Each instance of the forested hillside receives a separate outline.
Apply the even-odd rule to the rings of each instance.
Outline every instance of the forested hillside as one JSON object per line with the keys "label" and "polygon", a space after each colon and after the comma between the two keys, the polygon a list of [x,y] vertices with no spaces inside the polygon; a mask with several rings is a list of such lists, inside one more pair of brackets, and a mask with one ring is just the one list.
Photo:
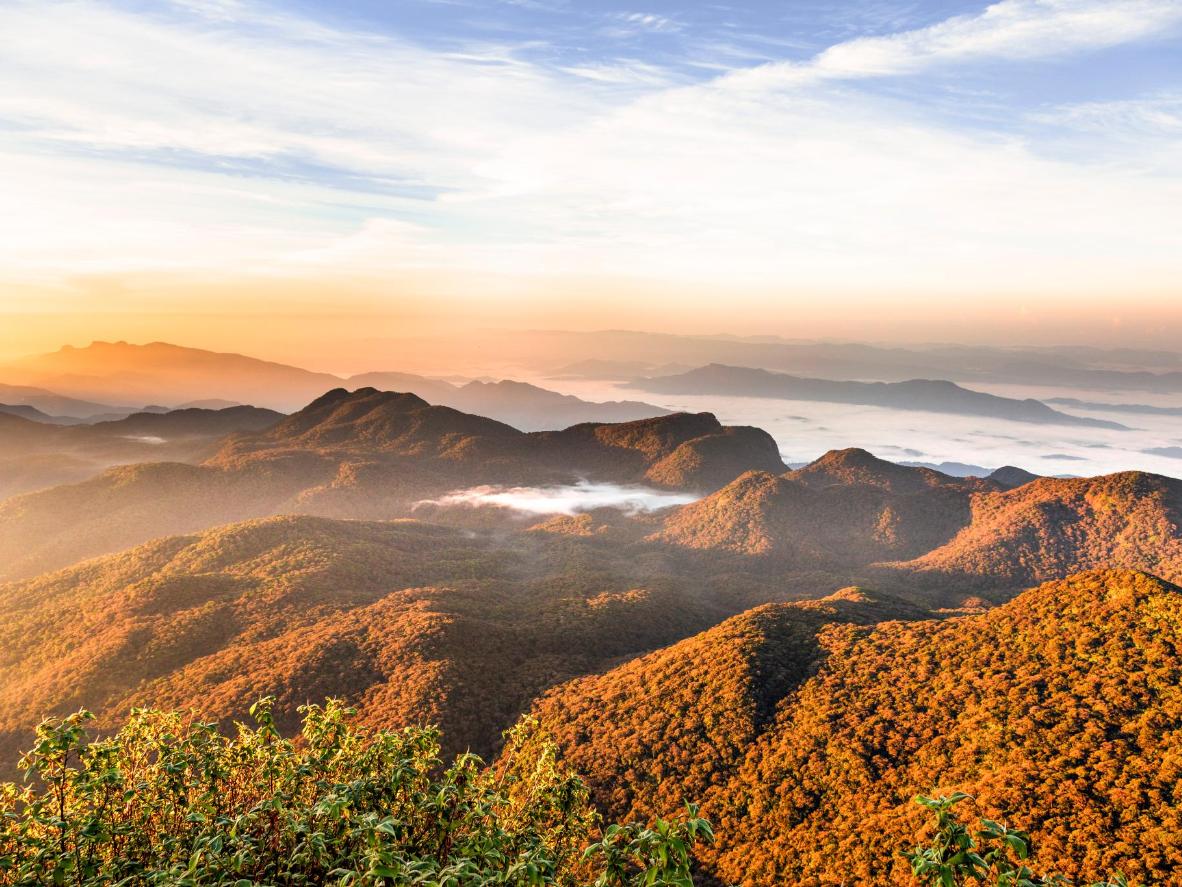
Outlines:
{"label": "forested hillside", "polygon": [[720,844],[707,855],[708,867],[728,884],[906,883],[906,862],[880,847],[905,845],[924,815],[911,801],[915,794],[968,792],[982,816],[1019,822],[1032,834],[1035,866],[1085,883],[1118,869],[1142,883],[1171,883],[1182,866],[1182,807],[1175,791],[1182,769],[1182,590],[1143,573],[1100,570],[1045,584],[986,614],[860,626],[849,615],[869,616],[864,599],[764,608],[600,676],[581,679],[554,690],[538,705],[538,713],[611,813],[643,815],[673,808],[681,786],[692,786],[720,830]]}
{"label": "forested hillside", "polygon": [[198,708],[210,717],[242,717],[258,695],[276,695],[276,718],[290,728],[299,704],[335,694],[359,703],[369,722],[392,726],[429,722],[441,725],[454,750],[493,751],[498,737],[539,694],[556,683],[681,639],[784,590],[767,589],[750,580],[718,585],[712,578],[637,548],[630,558],[611,540],[526,531],[507,539],[411,521],[372,523],[284,516],[236,524],[197,535],[168,538],[29,581],[0,586],[0,759],[10,763],[21,740],[43,715],[88,707],[108,726],[134,703]]}

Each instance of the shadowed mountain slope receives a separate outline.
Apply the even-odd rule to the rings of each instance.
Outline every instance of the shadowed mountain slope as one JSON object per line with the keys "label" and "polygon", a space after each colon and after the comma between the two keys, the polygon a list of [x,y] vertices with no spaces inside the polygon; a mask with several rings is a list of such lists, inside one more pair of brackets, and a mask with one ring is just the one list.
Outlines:
{"label": "shadowed mountain slope", "polygon": [[241,717],[260,694],[275,694],[283,723],[294,723],[297,706],[334,694],[361,704],[370,719],[388,725],[438,721],[455,749],[494,750],[501,732],[548,687],[691,635],[757,602],[768,591],[732,583],[726,588],[641,549],[548,533],[482,534],[406,521],[378,523],[283,517],[244,522],[189,536],[170,537],[23,582],[0,585],[0,761],[14,762],[15,747],[42,716],[88,706],[108,725],[134,704],[194,707],[215,717]]}
{"label": "shadowed mountain slope", "polygon": [[707,866],[724,884],[898,884],[908,877],[903,859],[882,849],[909,845],[924,815],[910,800],[917,793],[969,792],[980,814],[1017,823],[1033,833],[1036,870],[1055,870],[1084,884],[1118,868],[1140,883],[1169,883],[1182,864],[1182,804],[1174,790],[1182,772],[1182,595],[1177,588],[1142,573],[1099,570],[1041,586],[986,614],[936,621],[890,622],[864,628],[820,601],[808,617],[797,604],[760,608],[705,633],[596,677],[580,679],[551,691],[537,708],[612,814],[672,812],[687,794],[705,799],[703,813],[715,820],[721,843],[705,856]]}

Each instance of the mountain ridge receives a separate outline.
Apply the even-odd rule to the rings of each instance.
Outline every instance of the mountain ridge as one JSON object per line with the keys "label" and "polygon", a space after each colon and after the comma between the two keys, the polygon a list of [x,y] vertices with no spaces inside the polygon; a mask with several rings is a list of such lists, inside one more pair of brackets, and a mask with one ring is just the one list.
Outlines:
{"label": "mountain ridge", "polygon": [[948,380],[914,379],[896,382],[869,382],[836,380],[796,376],[755,368],[730,366],[714,363],[679,375],[644,379],[628,383],[625,387],[668,394],[714,394],[853,404],[887,408],[978,416],[1021,422],[1127,430],[1126,426],[1111,421],[1070,415],[1054,409],[1033,398],[1018,400],[966,389]]}

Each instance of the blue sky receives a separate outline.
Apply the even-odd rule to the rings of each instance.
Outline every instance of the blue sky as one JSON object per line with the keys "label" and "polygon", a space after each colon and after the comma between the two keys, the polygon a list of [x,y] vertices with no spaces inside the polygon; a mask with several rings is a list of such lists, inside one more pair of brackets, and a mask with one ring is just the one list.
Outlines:
{"label": "blue sky", "polygon": [[0,279],[69,305],[78,281],[154,275],[403,282],[505,296],[539,278],[585,289],[602,279],[629,280],[641,289],[726,291],[753,308],[826,292],[855,305],[909,296],[997,298],[1028,307],[1032,298],[1177,301],[1182,260],[1182,0],[1002,0],[998,2],[575,3],[558,0],[444,0],[61,2],[9,0],[0,6],[0,174],[8,198],[0,207]]}

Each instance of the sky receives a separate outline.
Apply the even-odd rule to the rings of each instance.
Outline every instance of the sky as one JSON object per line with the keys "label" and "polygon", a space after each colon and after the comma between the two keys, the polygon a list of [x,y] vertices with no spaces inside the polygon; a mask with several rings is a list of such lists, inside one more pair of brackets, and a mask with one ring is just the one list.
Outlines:
{"label": "sky", "polygon": [[186,0],[106,3],[0,0],[0,326],[0,354],[101,337],[164,338],[195,345],[260,339],[281,328],[286,339],[483,325],[653,329],[891,340],[1066,342],[1171,345],[1182,331],[1182,0],[1004,0],[994,3],[877,0],[730,3],[532,0]]}

